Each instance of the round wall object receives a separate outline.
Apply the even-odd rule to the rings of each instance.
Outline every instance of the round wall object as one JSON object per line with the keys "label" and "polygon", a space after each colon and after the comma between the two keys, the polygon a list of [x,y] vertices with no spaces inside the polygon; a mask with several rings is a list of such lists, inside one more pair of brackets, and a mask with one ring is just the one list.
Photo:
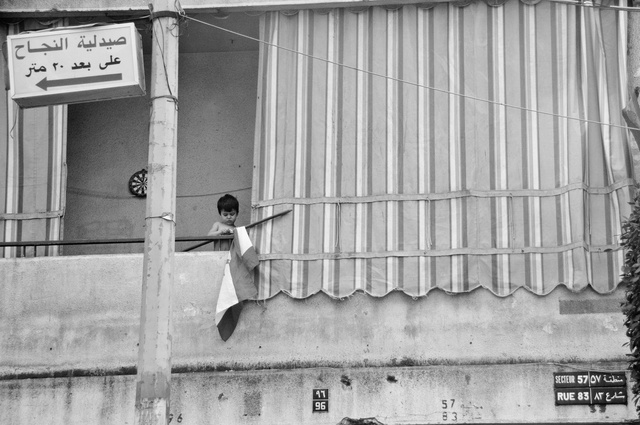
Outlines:
{"label": "round wall object", "polygon": [[147,191],[147,172],[146,168],[136,172],[130,177],[128,184],[130,193],[138,197],[146,197]]}

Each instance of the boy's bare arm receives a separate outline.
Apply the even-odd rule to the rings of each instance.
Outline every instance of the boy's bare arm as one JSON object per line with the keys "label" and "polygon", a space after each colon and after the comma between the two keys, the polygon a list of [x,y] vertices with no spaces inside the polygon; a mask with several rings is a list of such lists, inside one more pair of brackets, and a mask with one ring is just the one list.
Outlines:
{"label": "boy's bare arm", "polygon": [[208,236],[217,236],[221,235],[220,223],[219,222],[215,222],[210,230],[208,234]]}
{"label": "boy's bare arm", "polygon": [[208,234],[209,236],[213,236],[228,235],[233,234],[233,227],[227,226],[225,223],[215,222]]}

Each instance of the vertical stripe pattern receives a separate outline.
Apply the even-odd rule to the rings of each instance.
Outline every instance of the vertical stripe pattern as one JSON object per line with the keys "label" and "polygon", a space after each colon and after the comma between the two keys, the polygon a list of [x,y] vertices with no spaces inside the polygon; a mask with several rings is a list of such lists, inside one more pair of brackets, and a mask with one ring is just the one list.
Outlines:
{"label": "vertical stripe pattern", "polygon": [[[7,242],[37,240],[58,240],[62,238],[66,183],[66,141],[67,105],[21,109],[11,100],[8,91],[0,109],[0,240]],[[8,35],[16,34],[24,30],[41,29],[40,23],[26,19],[23,23],[8,26]],[[58,255],[59,247],[40,247],[36,253],[32,247],[27,250],[26,255]],[[0,254],[6,258],[14,257],[23,255],[23,251],[15,248],[0,248]],[[0,56],[0,64],[3,64],[4,58]]]}
{"label": "vertical stripe pattern", "polygon": [[360,290],[379,297],[395,289],[419,297],[436,288],[456,293],[484,287],[503,297],[522,287],[542,296],[561,284],[577,292],[589,285],[602,294],[616,288],[622,256],[618,240],[622,219],[628,215],[633,182],[625,131],[607,124],[621,125],[626,79],[620,68],[626,56],[626,14],[545,1],[533,6],[512,0],[494,8],[478,1],[464,7],[441,3],[427,9],[411,5],[394,8],[370,7],[354,9],[302,10],[295,14],[267,13],[261,17],[261,49],[254,185],[254,220],[291,207],[293,213],[252,230],[261,259],[258,279],[261,299],[283,291],[299,299],[320,291],[339,298]]}

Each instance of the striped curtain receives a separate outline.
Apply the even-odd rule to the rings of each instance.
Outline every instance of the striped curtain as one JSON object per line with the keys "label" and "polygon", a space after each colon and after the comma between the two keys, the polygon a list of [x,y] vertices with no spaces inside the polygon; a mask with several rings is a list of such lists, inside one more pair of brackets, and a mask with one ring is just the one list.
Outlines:
{"label": "striped curtain", "polygon": [[618,244],[622,221],[628,214],[634,188],[633,172],[628,147],[628,135],[621,113],[626,95],[626,13],[544,1],[534,5],[512,0],[494,7],[481,2],[388,8],[338,9],[265,14],[261,19],[261,43],[253,195],[254,220],[291,208],[292,213],[251,229],[261,260],[259,271],[260,298],[268,298],[281,291],[300,299],[320,291],[341,298],[360,290],[377,297],[398,289],[412,296],[422,296],[435,287],[455,294],[483,287],[502,297],[522,287],[542,296],[561,284],[576,292],[589,285],[602,294],[616,289],[624,254]]}
{"label": "striped curtain", "polygon": [[[5,96],[0,106],[0,240],[4,242],[54,240],[61,240],[66,182],[66,137],[67,105],[22,109],[10,99],[9,91],[5,91]],[[0,253],[6,258],[27,255],[58,255],[58,247],[38,248],[37,252],[31,247],[26,250],[11,248],[0,248]],[[5,27],[5,34],[11,35],[26,30],[42,29],[42,23],[26,20],[21,23]],[[6,67],[5,58],[1,57],[2,65]]]}

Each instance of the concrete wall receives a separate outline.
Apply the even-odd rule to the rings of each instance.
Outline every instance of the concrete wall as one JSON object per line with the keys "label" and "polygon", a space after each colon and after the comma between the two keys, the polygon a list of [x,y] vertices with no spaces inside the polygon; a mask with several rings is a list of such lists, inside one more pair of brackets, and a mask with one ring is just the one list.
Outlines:
{"label": "concrete wall", "polygon": [[[107,5],[103,0],[84,0],[80,3],[76,0],[34,0],[26,2],[22,0],[11,0],[0,3],[0,16],[11,16],[15,14],[26,15],[46,16],[50,14],[62,14],[67,13],[72,14],[102,11],[107,11],[113,14],[141,14],[148,13],[148,2],[144,0],[110,0]],[[221,8],[225,11],[263,10],[276,9],[283,9],[287,10],[300,8],[325,7],[329,4],[333,7],[352,7],[389,4],[390,0],[334,0],[330,1],[306,0],[186,0],[181,2],[181,7],[188,12],[209,11]],[[393,4],[413,4],[416,0],[392,0]]]}
{"label": "concrete wall", "polygon": [[[554,406],[553,372],[579,370],[625,370],[625,326],[618,306],[624,291],[602,296],[590,291],[574,294],[561,287],[542,298],[520,290],[510,297],[499,298],[484,290],[452,296],[438,290],[415,300],[397,291],[381,299],[362,294],[338,301],[320,293],[300,301],[281,294],[272,299],[248,304],[232,338],[222,343],[214,326],[213,312],[224,259],[223,252],[177,253],[173,310],[173,413],[187,424],[302,424],[336,424],[343,418],[377,417],[384,424],[450,423],[455,415],[459,423],[616,423],[636,419],[633,405]],[[142,254],[116,255],[0,260],[0,423],[25,424],[120,424],[133,422],[142,265]],[[312,413],[311,391],[316,387],[330,389],[329,413]],[[442,400],[456,400],[454,407],[442,408]]]}
{"label": "concrete wall", "polygon": [[[634,419],[633,409],[623,405],[595,406],[554,406],[550,378],[559,368],[554,365],[517,364],[513,365],[484,365],[360,368],[316,368],[285,370],[183,373],[173,374],[172,382],[171,424],[209,425],[256,424],[281,425],[326,424],[338,425],[343,418],[359,419],[375,417],[381,424],[446,424],[451,423],[498,424],[607,423],[618,424],[630,422]],[[101,376],[97,377],[53,378],[6,381],[0,381],[0,421],[12,424],[84,425],[133,424],[136,376]],[[329,389],[329,412],[312,413],[312,390],[318,388]]]}
{"label": "concrete wall", "polygon": [[[218,217],[216,202],[220,196],[227,192],[237,196],[241,204],[238,224],[250,223],[253,159],[253,143],[255,119],[258,63],[258,51],[180,54],[179,63],[179,93],[176,236],[204,236]],[[66,214],[64,220],[64,240],[90,239],[144,238],[146,199],[132,196],[128,189],[128,180],[133,173],[146,167],[148,159],[149,93],[142,97],[69,105],[67,162],[68,174]],[[131,245],[69,246],[63,249],[65,255],[142,252],[142,244]],[[183,249],[192,244],[179,244],[177,250]],[[145,70],[149,71],[150,65],[146,56]]]}

